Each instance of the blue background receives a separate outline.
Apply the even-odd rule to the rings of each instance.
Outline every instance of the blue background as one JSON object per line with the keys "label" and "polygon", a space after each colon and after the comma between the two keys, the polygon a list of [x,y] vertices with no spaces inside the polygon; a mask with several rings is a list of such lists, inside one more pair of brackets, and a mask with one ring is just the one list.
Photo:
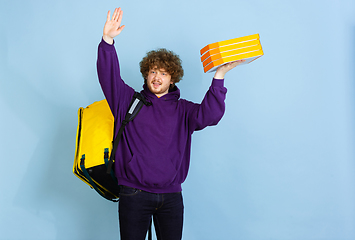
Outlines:
{"label": "blue background", "polygon": [[238,67],[226,75],[227,98],[225,115],[218,126],[194,133],[190,173],[183,187],[185,206],[184,239],[303,240],[336,240],[355,239],[355,69],[355,2],[351,0],[313,0],[284,1],[280,0],[170,1],[103,1],[81,0],[35,1],[14,0],[0,2],[0,103],[1,115],[0,160],[0,239],[54,240],[81,239],[119,239],[117,220],[117,206],[103,199],[72,174],[78,109],[103,98],[96,73],[97,46],[101,38],[107,11],[121,6],[124,12],[123,23],[127,26],[116,40],[116,48],[120,56],[122,76],[129,85],[139,90],[143,83],[138,64],[147,51],[159,47],[165,47],[178,53],[183,61],[186,76],[178,85],[182,91],[182,97],[197,102],[201,101],[211,82],[212,74],[204,74],[198,51],[207,44],[256,33],[260,34],[265,55],[251,64]]}

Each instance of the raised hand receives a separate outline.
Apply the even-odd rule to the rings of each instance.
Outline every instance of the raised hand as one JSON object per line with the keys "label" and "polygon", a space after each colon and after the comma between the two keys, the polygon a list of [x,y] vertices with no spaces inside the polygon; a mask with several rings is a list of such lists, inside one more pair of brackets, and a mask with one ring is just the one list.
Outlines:
{"label": "raised hand", "polygon": [[233,62],[232,62],[225,64],[224,64],[217,68],[214,78],[217,79],[224,79],[225,74],[232,69],[244,62],[246,61],[244,60],[238,60]]}
{"label": "raised hand", "polygon": [[112,18],[110,18],[111,12],[112,11],[108,11],[107,18],[104,28],[103,33],[103,40],[110,44],[113,44],[113,41],[114,37],[118,36],[121,32],[124,29],[125,25],[121,25],[123,10],[122,12],[121,8],[116,8],[113,13]]}

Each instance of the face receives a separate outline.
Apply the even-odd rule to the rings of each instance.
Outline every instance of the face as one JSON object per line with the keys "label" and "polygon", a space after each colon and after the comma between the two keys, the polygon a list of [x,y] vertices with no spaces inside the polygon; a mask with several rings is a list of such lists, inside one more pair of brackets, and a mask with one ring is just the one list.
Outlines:
{"label": "face", "polygon": [[156,95],[156,96],[160,97],[168,93],[170,85],[171,84],[173,83],[171,79],[171,75],[164,70],[166,69],[160,69],[154,68],[149,71],[147,79],[147,85],[150,91]]}

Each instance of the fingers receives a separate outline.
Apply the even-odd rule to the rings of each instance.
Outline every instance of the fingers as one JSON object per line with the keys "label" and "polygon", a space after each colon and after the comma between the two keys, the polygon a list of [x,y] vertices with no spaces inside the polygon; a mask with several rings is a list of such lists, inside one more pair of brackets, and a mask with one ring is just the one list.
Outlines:
{"label": "fingers", "polygon": [[229,63],[232,64],[240,64],[246,61],[247,60],[241,59],[243,60],[237,60],[233,62]]}
{"label": "fingers", "polygon": [[120,26],[122,20],[123,12],[121,9],[119,9],[117,22],[119,23]]}
{"label": "fingers", "polygon": [[116,8],[113,13],[112,18],[113,21],[116,21],[118,9]]}
{"label": "fingers", "polygon": [[242,59],[244,60],[239,60],[232,62],[231,62],[227,64],[230,68],[233,68],[241,64],[247,60]]}
{"label": "fingers", "polygon": [[109,9],[107,16],[107,20],[105,21],[109,21],[110,19],[111,11]]}
{"label": "fingers", "polygon": [[122,12],[121,8],[116,8],[113,13],[112,16],[111,20],[110,17],[111,13],[110,9],[107,14],[107,21],[111,21],[110,20],[118,22],[119,21],[122,19],[122,15],[123,11]]}
{"label": "fingers", "polygon": [[117,22],[121,20],[122,18],[122,12],[121,8],[116,8],[113,14],[112,19],[112,20]]}
{"label": "fingers", "polygon": [[117,34],[120,34],[124,28],[126,26],[124,25],[120,26],[117,30]]}

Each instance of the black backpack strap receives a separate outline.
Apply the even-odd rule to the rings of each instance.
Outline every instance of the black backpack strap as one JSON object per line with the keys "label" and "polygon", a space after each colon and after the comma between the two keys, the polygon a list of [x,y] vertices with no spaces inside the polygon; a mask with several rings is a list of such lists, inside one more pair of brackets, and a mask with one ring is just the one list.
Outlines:
{"label": "black backpack strap", "polygon": [[82,171],[84,175],[90,184],[92,188],[94,188],[96,191],[98,193],[103,197],[108,200],[114,202],[118,202],[118,199],[114,199],[112,196],[107,196],[103,190],[97,186],[97,185],[91,177],[88,171],[85,167],[85,154],[83,154],[80,160],[80,168]]}
{"label": "black backpack strap", "polygon": [[127,112],[124,120],[122,121],[121,126],[116,136],[113,141],[113,150],[112,148],[110,159],[107,166],[107,173],[111,175],[112,167],[113,163],[115,159],[115,153],[120,139],[123,133],[125,127],[127,123],[133,120],[144,105],[149,106],[151,105],[151,103],[146,101],[145,97],[140,93],[139,92],[135,92],[132,99]]}

